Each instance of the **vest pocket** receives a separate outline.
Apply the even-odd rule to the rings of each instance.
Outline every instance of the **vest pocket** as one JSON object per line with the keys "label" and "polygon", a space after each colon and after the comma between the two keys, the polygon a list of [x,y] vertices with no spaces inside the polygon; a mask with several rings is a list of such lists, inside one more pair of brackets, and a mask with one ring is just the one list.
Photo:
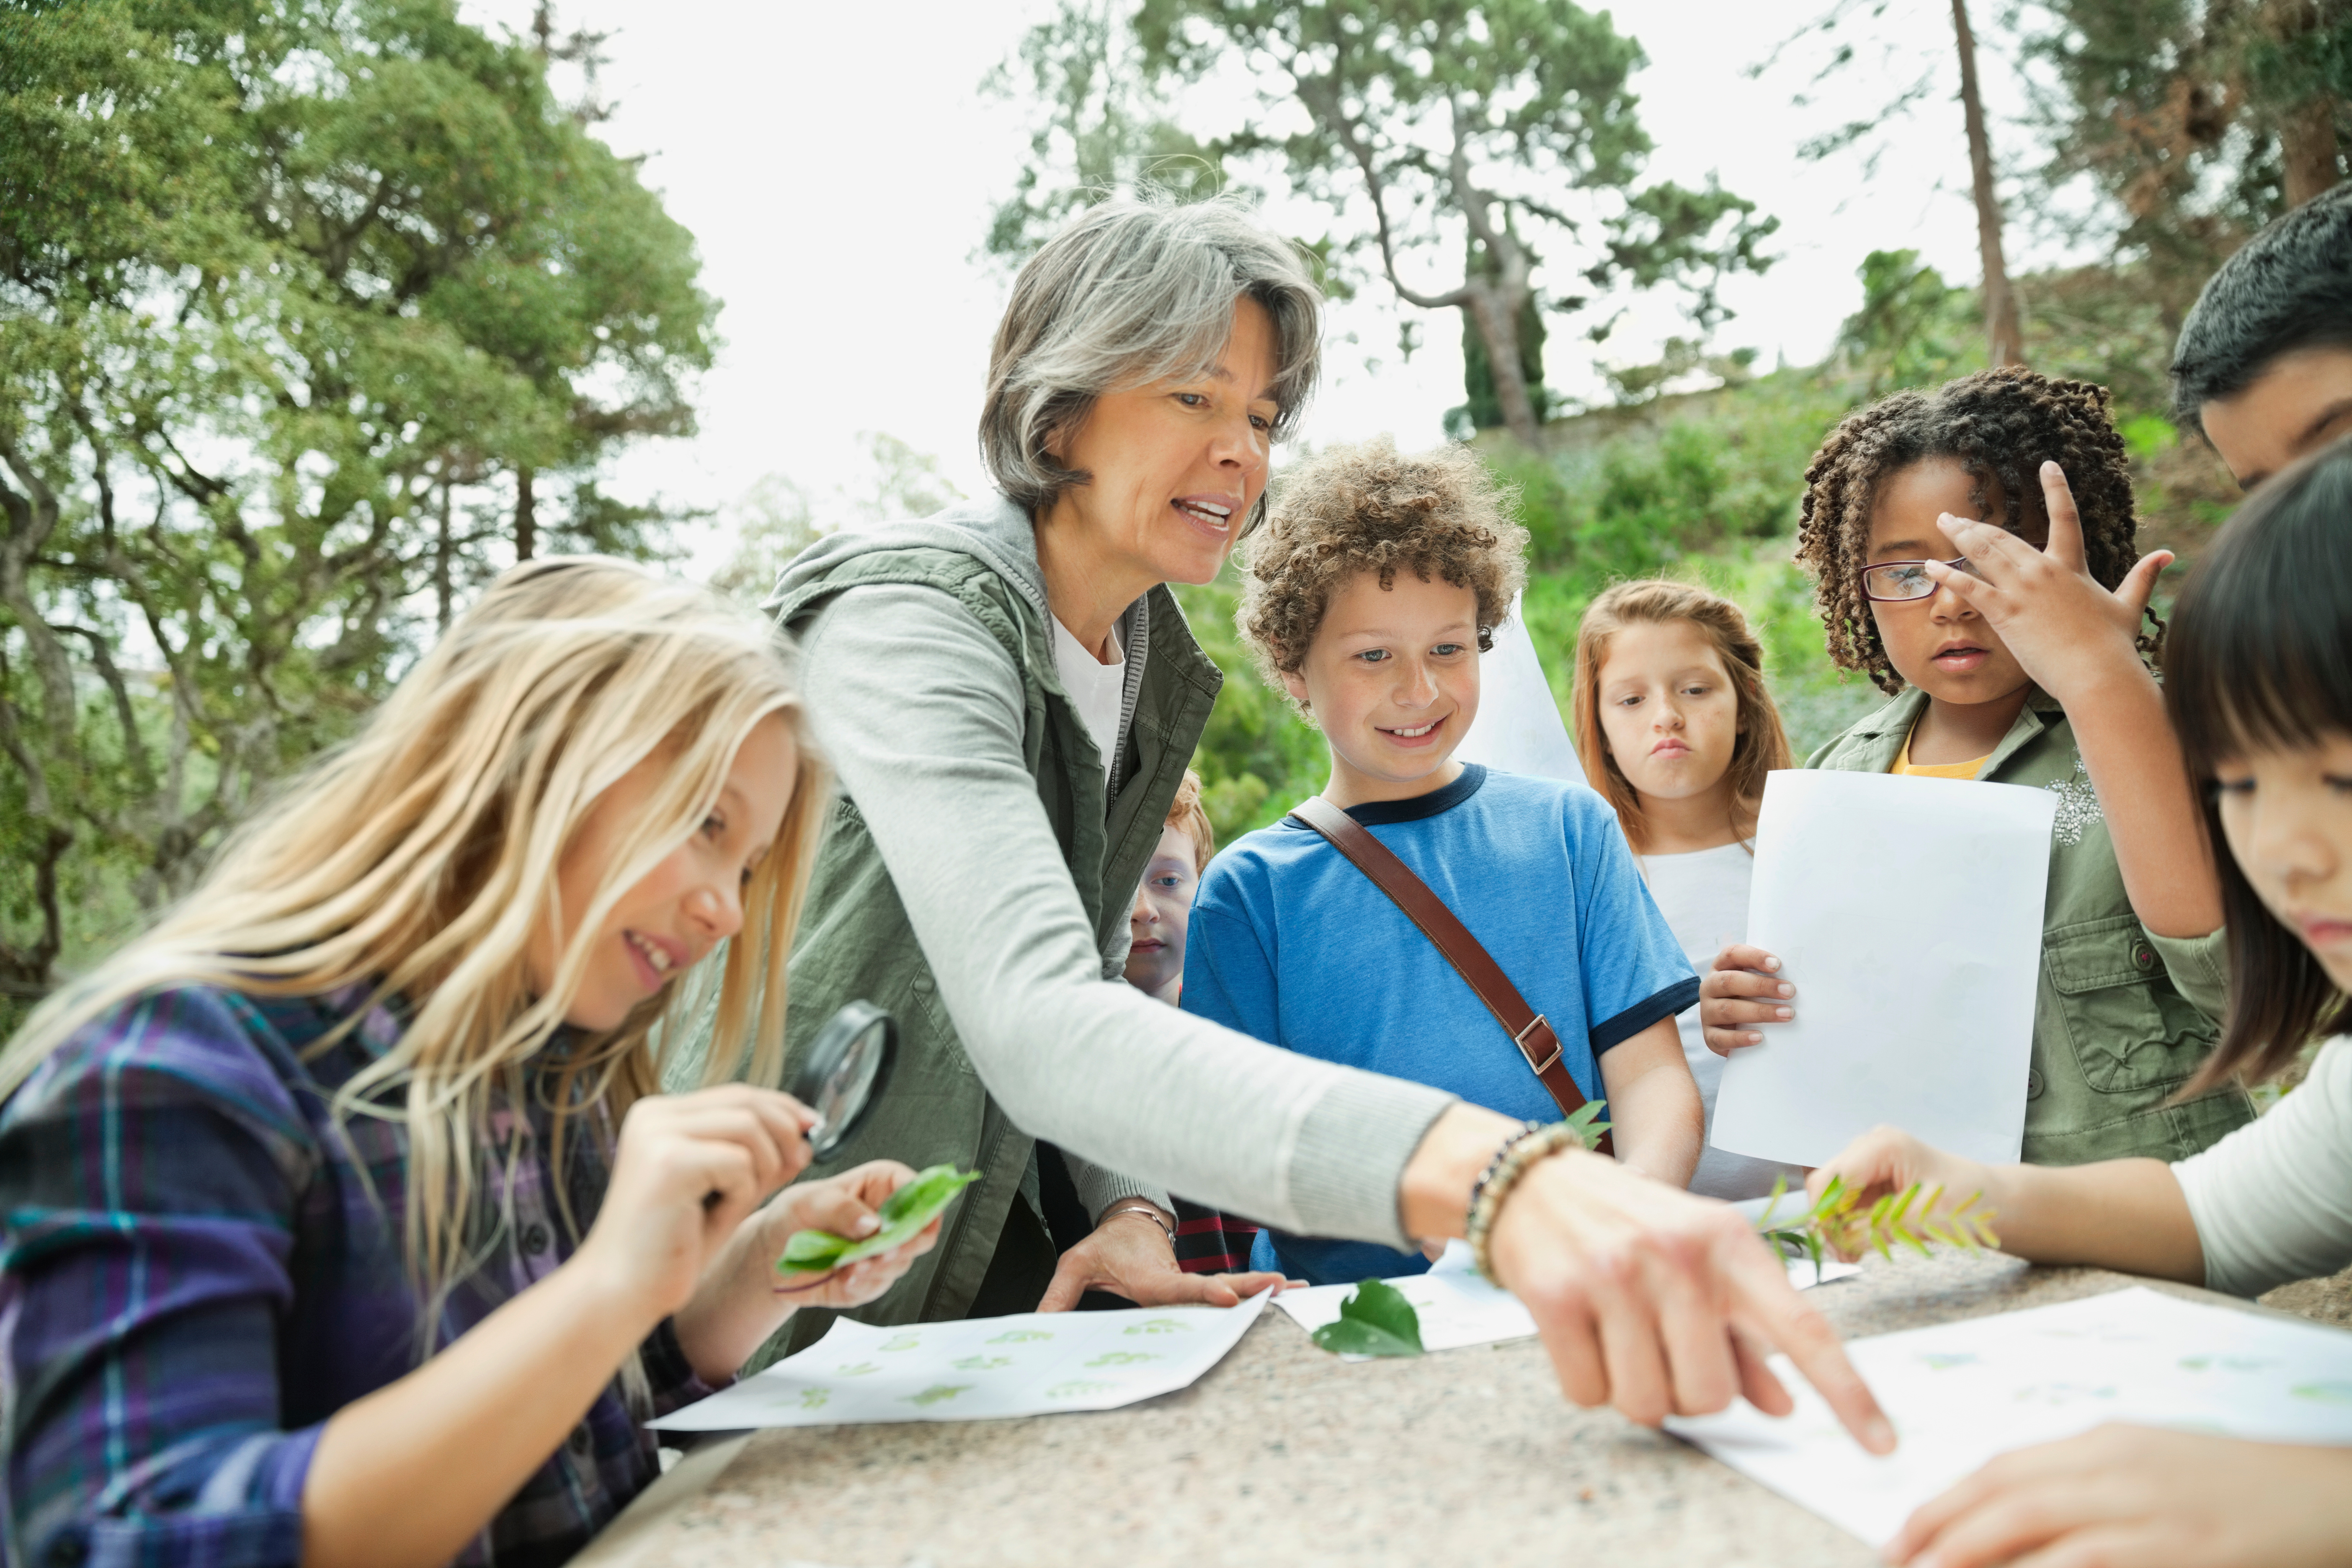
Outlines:
{"label": "vest pocket", "polygon": [[2095,1091],[2110,1093],[2168,1088],[2187,1079],[2218,1041],[2218,1026],[2179,995],[2137,918],[2126,914],[2056,928],[2044,934],[2044,968],[2057,999],[2060,1020],[2083,1078]]}

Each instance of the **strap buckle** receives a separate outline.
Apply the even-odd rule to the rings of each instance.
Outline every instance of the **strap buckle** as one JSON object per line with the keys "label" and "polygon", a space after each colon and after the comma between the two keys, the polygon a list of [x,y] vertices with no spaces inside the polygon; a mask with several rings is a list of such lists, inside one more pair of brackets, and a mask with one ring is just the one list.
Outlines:
{"label": "strap buckle", "polygon": [[1551,1068],[1563,1053],[1564,1047],[1555,1037],[1554,1047],[1550,1056],[1539,1063],[1535,1060],[1534,1053],[1528,1047],[1527,1037],[1539,1027],[1549,1028],[1545,1015],[1538,1014],[1513,1037],[1514,1044],[1520,1049],[1535,1072],[1539,1076]]}

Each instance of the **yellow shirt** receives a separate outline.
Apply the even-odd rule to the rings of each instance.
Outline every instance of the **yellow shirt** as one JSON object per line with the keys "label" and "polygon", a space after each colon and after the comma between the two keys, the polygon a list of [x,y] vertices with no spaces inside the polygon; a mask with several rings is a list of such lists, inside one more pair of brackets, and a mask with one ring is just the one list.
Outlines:
{"label": "yellow shirt", "polygon": [[1971,761],[1942,764],[1919,764],[1910,762],[1911,737],[1907,732],[1902,749],[1890,770],[1891,773],[1966,780],[1973,780],[1990,756],[1990,752]]}

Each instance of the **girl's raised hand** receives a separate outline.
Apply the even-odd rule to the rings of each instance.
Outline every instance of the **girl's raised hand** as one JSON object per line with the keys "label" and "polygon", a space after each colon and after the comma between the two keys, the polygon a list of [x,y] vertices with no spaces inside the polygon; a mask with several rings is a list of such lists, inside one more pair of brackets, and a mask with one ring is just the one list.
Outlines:
{"label": "girl's raised hand", "polygon": [[1734,943],[1721,949],[1702,981],[1700,1013],[1704,1040],[1709,1049],[1727,1058],[1734,1050],[1760,1043],[1763,1037],[1756,1026],[1792,1020],[1794,986],[1780,976],[1779,958],[1754,946]]}
{"label": "girl's raised hand", "polygon": [[692,1297],[708,1266],[747,1217],[810,1163],[805,1132],[815,1118],[808,1109],[782,1092],[737,1084],[677,1095],[653,1095],[635,1102],[623,1120],[609,1188],[574,1263],[601,1274],[619,1299],[637,1303],[652,1321],[674,1313]]}
{"label": "girl's raised hand", "polygon": [[[793,1185],[761,1212],[761,1254],[771,1268],[793,1233],[805,1229],[819,1229],[861,1240],[879,1228],[878,1207],[918,1173],[898,1161],[876,1160],[828,1178]],[[812,1306],[844,1308],[860,1305],[880,1297],[906,1273],[915,1259],[937,1245],[944,1217],[940,1216],[902,1245],[834,1271],[819,1282],[793,1291],[787,1299],[794,1309]]]}
{"label": "girl's raised hand", "polygon": [[1926,1568],[1989,1568],[1991,1564],[2109,1565],[2113,1568],[2212,1568],[2257,1563],[2267,1568],[2315,1568],[2344,1563],[2352,1531],[2352,1453],[2109,1424],[2075,1437],[2006,1453],[1914,1513],[1883,1552],[1886,1561]]}
{"label": "girl's raised hand", "polygon": [[2088,573],[2080,516],[2063,471],[2056,462],[2044,462],[2039,469],[2049,525],[2047,548],[2040,551],[2005,529],[1946,513],[1937,525],[1969,563],[1973,575],[1934,562],[1926,566],[1930,577],[1978,611],[2042,689],[2071,708],[2070,693],[2109,672],[2120,660],[2138,668],[2133,643],[2161,570],[2174,559],[2168,550],[2144,555],[2112,593]]}

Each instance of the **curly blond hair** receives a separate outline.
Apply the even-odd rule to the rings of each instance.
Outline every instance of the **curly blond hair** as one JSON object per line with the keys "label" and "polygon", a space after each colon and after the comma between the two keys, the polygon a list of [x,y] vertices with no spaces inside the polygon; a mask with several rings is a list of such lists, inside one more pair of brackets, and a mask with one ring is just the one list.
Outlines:
{"label": "curly blond hair", "polygon": [[1241,544],[1244,589],[1235,624],[1273,686],[1297,673],[1336,591],[1357,573],[1376,572],[1382,590],[1392,588],[1399,569],[1474,592],[1480,647],[1484,651],[1525,580],[1528,531],[1511,517],[1517,491],[1499,484],[1474,451],[1456,444],[1410,456],[1400,455],[1389,437],[1334,447],[1307,460],[1281,481],[1265,523]]}

